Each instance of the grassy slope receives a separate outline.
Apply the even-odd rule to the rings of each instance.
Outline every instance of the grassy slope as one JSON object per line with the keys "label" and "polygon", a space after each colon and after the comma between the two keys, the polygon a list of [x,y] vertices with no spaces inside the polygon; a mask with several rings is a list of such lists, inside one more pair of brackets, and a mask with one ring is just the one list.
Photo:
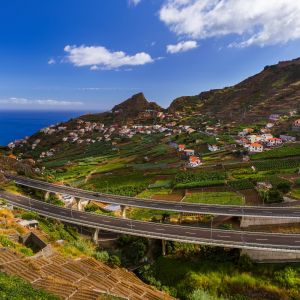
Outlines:
{"label": "grassy slope", "polygon": [[0,273],[0,299],[21,300],[29,299],[32,300],[57,300],[60,298],[42,290],[32,288],[32,286],[21,279],[14,276],[9,276],[3,273]]}
{"label": "grassy slope", "polygon": [[276,300],[291,299],[299,299],[300,278],[299,280],[300,269],[300,265],[294,265],[288,268],[283,265],[274,265],[270,264],[266,265],[251,265],[235,262],[233,257],[228,253],[221,252],[211,255],[208,253],[206,257],[202,255],[189,255],[189,259],[174,256],[162,257],[157,260],[154,267],[156,278],[163,284],[176,289],[180,299],[186,299],[187,295],[196,289],[202,289],[207,290],[214,295],[221,295],[235,299],[272,299]]}

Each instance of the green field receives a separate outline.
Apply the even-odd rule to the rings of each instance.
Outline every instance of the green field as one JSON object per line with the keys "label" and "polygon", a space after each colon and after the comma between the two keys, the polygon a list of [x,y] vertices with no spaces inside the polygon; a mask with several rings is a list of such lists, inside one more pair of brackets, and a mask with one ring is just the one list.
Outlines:
{"label": "green field", "polygon": [[188,195],[184,198],[184,202],[195,203],[211,204],[232,205],[243,205],[244,203],[243,197],[233,192],[200,192],[198,193],[193,193]]}
{"label": "green field", "polygon": [[260,153],[255,154],[250,157],[253,159],[261,159],[276,158],[280,158],[292,156],[300,156],[300,144],[286,144],[282,146],[283,147],[272,149],[274,150],[267,151]]}

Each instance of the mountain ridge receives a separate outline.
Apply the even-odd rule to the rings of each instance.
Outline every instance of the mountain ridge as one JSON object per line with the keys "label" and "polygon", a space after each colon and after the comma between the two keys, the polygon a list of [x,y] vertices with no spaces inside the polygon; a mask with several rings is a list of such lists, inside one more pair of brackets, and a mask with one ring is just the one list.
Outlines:
{"label": "mountain ridge", "polygon": [[98,121],[99,118],[110,122],[125,123],[135,120],[143,111],[150,110],[166,112],[171,114],[180,113],[197,113],[226,122],[234,121],[239,122],[256,122],[266,117],[269,112],[276,113],[286,112],[288,109],[295,110],[300,109],[300,58],[286,61],[281,61],[277,64],[265,66],[261,72],[251,76],[232,86],[204,91],[196,95],[185,95],[175,98],[166,109],[162,107],[155,102],[151,102],[147,100],[142,92],[136,94],[122,102],[114,106],[111,111],[79,117],[95,121],[94,115]]}

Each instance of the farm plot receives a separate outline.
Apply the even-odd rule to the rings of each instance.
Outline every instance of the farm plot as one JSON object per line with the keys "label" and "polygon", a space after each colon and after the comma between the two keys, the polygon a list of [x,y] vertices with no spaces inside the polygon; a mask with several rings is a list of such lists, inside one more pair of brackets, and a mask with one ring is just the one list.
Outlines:
{"label": "farm plot", "polygon": [[194,172],[181,173],[177,174],[174,181],[175,185],[175,188],[187,188],[200,187],[217,186],[224,185],[226,181],[226,173],[221,171],[219,172],[206,172],[192,173]]}
{"label": "farm plot", "polygon": [[195,203],[211,204],[232,205],[243,205],[244,203],[243,197],[233,192],[205,192],[201,193],[192,193],[188,195],[185,197],[184,202]]}

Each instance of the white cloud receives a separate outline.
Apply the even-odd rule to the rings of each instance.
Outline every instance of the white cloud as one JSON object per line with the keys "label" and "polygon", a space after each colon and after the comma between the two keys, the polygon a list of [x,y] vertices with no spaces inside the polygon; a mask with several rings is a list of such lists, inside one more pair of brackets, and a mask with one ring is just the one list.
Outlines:
{"label": "white cloud", "polygon": [[83,105],[83,103],[78,101],[65,101],[49,99],[38,99],[34,100],[25,98],[18,98],[12,97],[8,99],[0,99],[0,104],[19,105],[30,105],[49,106],[78,106]]}
{"label": "white cloud", "polygon": [[160,19],[178,36],[186,36],[197,40],[213,37],[217,37],[229,35],[236,35],[241,38],[235,41],[230,45],[244,47],[252,45],[258,45],[262,46],[276,44],[280,44],[300,38],[300,0],[166,0],[161,8],[159,14]]}
{"label": "white cloud", "polygon": [[99,70],[99,67],[96,65],[94,65],[90,67],[90,70],[95,71]]}
{"label": "white cloud", "polygon": [[131,66],[142,65],[153,62],[153,60],[150,55],[144,52],[137,53],[131,56],[122,51],[113,52],[109,50],[102,46],[86,46],[82,45],[78,47],[76,46],[71,46],[67,45],[63,50],[68,53],[67,58],[72,64],[79,67],[86,66],[90,66],[93,71],[97,68],[106,69],[116,69],[123,66]]}
{"label": "white cloud", "polygon": [[51,65],[56,64],[56,60],[52,58],[48,60],[48,64]]}
{"label": "white cloud", "polygon": [[167,45],[167,52],[172,54],[180,52],[184,52],[198,47],[197,42],[195,41],[182,41],[184,42],[180,42],[174,45]]}
{"label": "white cloud", "polygon": [[136,6],[142,1],[140,0],[128,0],[130,6],[131,5]]}

